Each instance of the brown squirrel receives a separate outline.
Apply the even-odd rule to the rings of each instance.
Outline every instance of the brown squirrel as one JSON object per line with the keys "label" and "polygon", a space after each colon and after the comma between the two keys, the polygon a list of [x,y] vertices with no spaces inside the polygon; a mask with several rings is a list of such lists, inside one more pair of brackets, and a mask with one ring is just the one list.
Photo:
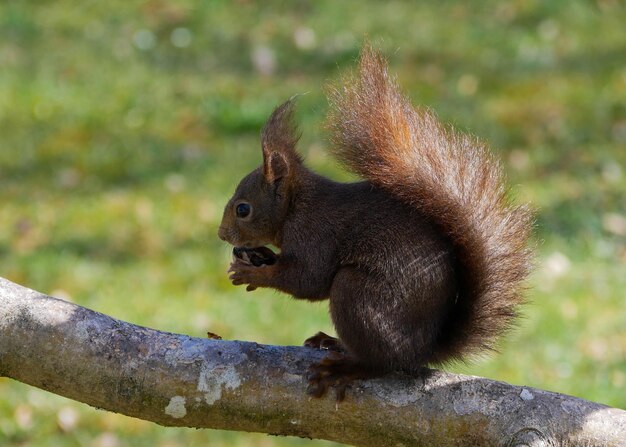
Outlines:
{"label": "brown squirrel", "polygon": [[[511,327],[522,299],[522,282],[530,271],[531,253],[527,243],[531,228],[531,214],[526,206],[509,206],[500,165],[479,141],[443,126],[430,111],[413,107],[390,75],[381,55],[366,45],[361,53],[359,75],[348,77],[341,87],[330,90],[331,111],[328,121],[334,147],[331,152],[349,169],[366,180],[348,184],[331,181],[307,169],[295,149],[300,136],[293,122],[294,104],[293,98],[275,109],[261,132],[263,165],[244,177],[226,206],[218,236],[237,247],[230,271],[233,285],[247,284],[248,291],[267,286],[310,301],[329,299],[332,318],[339,340],[322,333],[308,339],[304,345],[331,350],[325,359],[310,367],[308,393],[321,397],[330,386],[336,389],[338,401],[344,398],[345,388],[354,378],[367,378],[393,371],[418,374],[425,365],[457,360],[484,349],[493,349],[496,338]],[[272,243],[282,251],[276,255],[264,246]]]}

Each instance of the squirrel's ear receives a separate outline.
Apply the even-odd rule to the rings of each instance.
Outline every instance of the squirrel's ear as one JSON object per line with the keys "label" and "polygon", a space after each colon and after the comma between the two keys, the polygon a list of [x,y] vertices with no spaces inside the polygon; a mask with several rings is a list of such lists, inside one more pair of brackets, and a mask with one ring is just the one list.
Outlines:
{"label": "squirrel's ear", "polygon": [[285,177],[289,174],[289,164],[287,158],[279,152],[275,151],[270,151],[264,143],[263,146],[263,173],[265,178],[268,183],[273,183]]}
{"label": "squirrel's ear", "polygon": [[267,152],[280,152],[284,157],[294,161],[299,161],[299,157],[296,151],[296,145],[300,137],[300,133],[294,121],[295,101],[295,95],[294,97],[275,108],[265,124],[261,133],[261,144],[263,148],[263,157],[267,158]]}

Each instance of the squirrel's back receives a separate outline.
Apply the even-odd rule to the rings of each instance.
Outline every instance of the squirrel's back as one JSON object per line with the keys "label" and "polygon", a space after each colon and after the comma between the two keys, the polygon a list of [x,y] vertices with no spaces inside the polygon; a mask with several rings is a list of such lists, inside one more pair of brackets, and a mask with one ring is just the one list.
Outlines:
{"label": "squirrel's back", "polygon": [[431,362],[437,363],[459,358],[483,349],[493,349],[496,338],[510,328],[517,314],[517,307],[522,301],[522,283],[530,271],[531,253],[527,245],[531,227],[531,215],[526,206],[509,206],[501,166],[478,140],[445,127],[427,110],[414,108],[400,92],[396,83],[388,74],[384,59],[367,46],[361,54],[359,75],[346,80],[342,86],[331,91],[332,111],[327,122],[333,133],[334,153],[349,169],[421,212],[451,241],[456,261],[458,295],[454,306],[443,322]]}

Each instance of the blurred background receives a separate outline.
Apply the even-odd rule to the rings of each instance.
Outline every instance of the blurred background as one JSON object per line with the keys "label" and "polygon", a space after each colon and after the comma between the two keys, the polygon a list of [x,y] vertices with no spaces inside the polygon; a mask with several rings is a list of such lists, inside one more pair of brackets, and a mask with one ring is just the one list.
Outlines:
{"label": "blurred background", "polygon": [[[318,330],[332,332],[325,304],[298,302],[271,291],[246,292],[230,285],[226,276],[231,249],[215,237],[222,209],[239,178],[260,163],[259,130],[274,106],[294,94],[309,92],[300,98],[298,116],[304,132],[301,147],[309,166],[336,179],[349,179],[326,154],[327,136],[321,127],[327,108],[323,86],[354,66],[364,35],[385,51],[400,82],[415,102],[434,108],[442,119],[487,141],[504,161],[517,201],[530,201],[538,209],[536,236],[540,263],[530,282],[529,299],[519,329],[502,343],[502,354],[468,365],[454,365],[450,370],[571,394],[617,407],[626,407],[626,11],[619,0],[527,0],[470,2],[278,1],[19,1],[4,0],[0,7],[0,276],[38,290],[136,324],[203,337],[209,329],[225,338],[276,344],[298,344]],[[125,446],[329,446],[333,443],[206,430],[174,429],[102,411],[0,377],[0,446],[120,447]]]}

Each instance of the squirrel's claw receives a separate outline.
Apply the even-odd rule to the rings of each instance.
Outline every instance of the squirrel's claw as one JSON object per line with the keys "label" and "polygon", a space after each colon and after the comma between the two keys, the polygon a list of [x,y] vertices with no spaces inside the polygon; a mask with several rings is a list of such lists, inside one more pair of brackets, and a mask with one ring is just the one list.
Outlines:
{"label": "squirrel's claw", "polygon": [[272,266],[267,265],[255,266],[238,260],[232,262],[228,271],[230,279],[233,285],[247,285],[246,290],[249,291],[253,291],[260,287],[267,287],[269,279],[272,274]]}
{"label": "squirrel's claw", "polygon": [[341,403],[345,398],[346,390],[349,388],[354,380],[375,377],[376,373],[357,363],[354,359],[344,352],[332,351],[320,361],[311,365],[307,373],[306,378],[308,382],[307,392],[310,396],[318,398],[323,396],[330,387],[334,390],[336,401]]}

